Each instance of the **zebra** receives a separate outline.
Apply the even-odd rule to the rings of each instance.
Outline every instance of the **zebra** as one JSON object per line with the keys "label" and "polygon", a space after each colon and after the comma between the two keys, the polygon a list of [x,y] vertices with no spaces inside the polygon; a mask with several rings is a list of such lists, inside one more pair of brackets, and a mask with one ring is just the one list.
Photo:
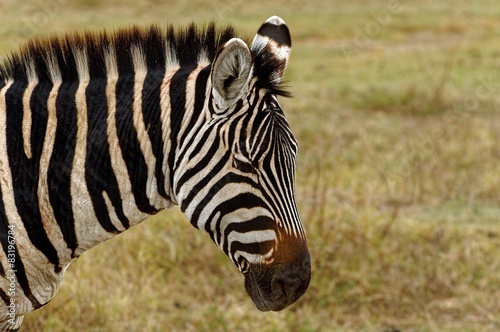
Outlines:
{"label": "zebra", "polygon": [[295,178],[297,143],[277,98],[291,96],[282,83],[291,48],[289,28],[281,18],[273,15],[261,25],[252,41],[237,38],[233,26],[218,27],[214,22],[202,27],[193,24],[181,27],[135,26],[114,31],[82,32],[29,41],[18,51],[11,54],[0,66],[0,295],[0,331],[15,331],[21,325],[24,315],[45,305],[53,298],[69,264],[84,252],[126,230],[163,209],[178,205],[193,226],[208,233],[213,242],[228,256],[244,276],[244,288],[259,311],[279,311],[291,305],[305,293],[311,279],[311,259],[295,198]]}

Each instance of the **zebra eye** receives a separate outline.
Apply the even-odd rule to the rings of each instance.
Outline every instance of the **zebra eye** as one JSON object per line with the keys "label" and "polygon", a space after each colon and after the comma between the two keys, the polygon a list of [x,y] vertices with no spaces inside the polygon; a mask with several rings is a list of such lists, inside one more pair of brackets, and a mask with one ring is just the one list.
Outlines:
{"label": "zebra eye", "polygon": [[238,159],[234,158],[233,161],[233,165],[234,167],[242,172],[247,173],[255,173],[255,169],[254,168],[250,163],[242,161]]}
{"label": "zebra eye", "polygon": [[239,263],[240,269],[243,274],[249,273],[248,272],[249,267],[249,263],[245,258],[241,258],[240,262]]}

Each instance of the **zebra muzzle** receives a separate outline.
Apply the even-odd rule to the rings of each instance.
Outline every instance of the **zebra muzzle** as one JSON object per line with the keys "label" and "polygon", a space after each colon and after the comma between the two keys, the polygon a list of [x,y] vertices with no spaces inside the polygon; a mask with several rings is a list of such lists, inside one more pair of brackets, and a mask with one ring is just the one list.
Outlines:
{"label": "zebra muzzle", "polygon": [[247,292],[252,299],[257,308],[261,311],[279,311],[287,307],[297,301],[307,290],[311,276],[311,261],[309,252],[305,246],[305,248],[301,250],[294,260],[288,260],[285,262],[275,261],[270,264],[251,264],[249,269],[245,275],[245,287]]}

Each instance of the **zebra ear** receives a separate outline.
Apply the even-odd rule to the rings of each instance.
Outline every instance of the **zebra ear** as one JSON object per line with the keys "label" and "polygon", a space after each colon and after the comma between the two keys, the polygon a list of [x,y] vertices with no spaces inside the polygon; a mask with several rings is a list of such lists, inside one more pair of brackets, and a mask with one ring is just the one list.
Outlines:
{"label": "zebra ear", "polygon": [[253,61],[250,50],[245,42],[238,38],[232,38],[219,49],[212,66],[212,84],[213,94],[217,107],[222,110],[234,104],[242,95],[246,91],[252,72]]}
{"label": "zebra ear", "polygon": [[272,16],[260,27],[252,42],[251,50],[256,60],[256,66],[259,65],[261,71],[268,71],[265,74],[272,84],[279,84],[281,81],[288,63],[291,47],[291,38],[289,30],[283,19],[277,16]]}

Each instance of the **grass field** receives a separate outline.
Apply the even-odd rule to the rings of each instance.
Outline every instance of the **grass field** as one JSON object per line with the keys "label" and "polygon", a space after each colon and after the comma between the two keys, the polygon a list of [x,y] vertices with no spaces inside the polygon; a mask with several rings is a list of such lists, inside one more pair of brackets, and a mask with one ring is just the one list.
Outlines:
{"label": "grass field", "polygon": [[274,13],[284,18],[292,31],[293,49],[287,76],[294,98],[280,101],[299,142],[297,198],[313,258],[313,276],[309,290],[297,304],[280,313],[259,313],[244,292],[242,278],[227,257],[213,245],[206,235],[192,228],[177,209],[168,210],[85,254],[69,268],[58,295],[47,307],[25,318],[24,331],[432,331],[500,331],[500,83],[500,3],[496,1],[411,1],[407,0],[307,1],[202,1],[114,0],[35,0],[25,1],[1,0],[0,49],[5,54],[30,37],[83,29],[113,28],[133,23],[169,22],[178,23],[215,21],[233,24],[245,34],[252,35],[263,21]]}

